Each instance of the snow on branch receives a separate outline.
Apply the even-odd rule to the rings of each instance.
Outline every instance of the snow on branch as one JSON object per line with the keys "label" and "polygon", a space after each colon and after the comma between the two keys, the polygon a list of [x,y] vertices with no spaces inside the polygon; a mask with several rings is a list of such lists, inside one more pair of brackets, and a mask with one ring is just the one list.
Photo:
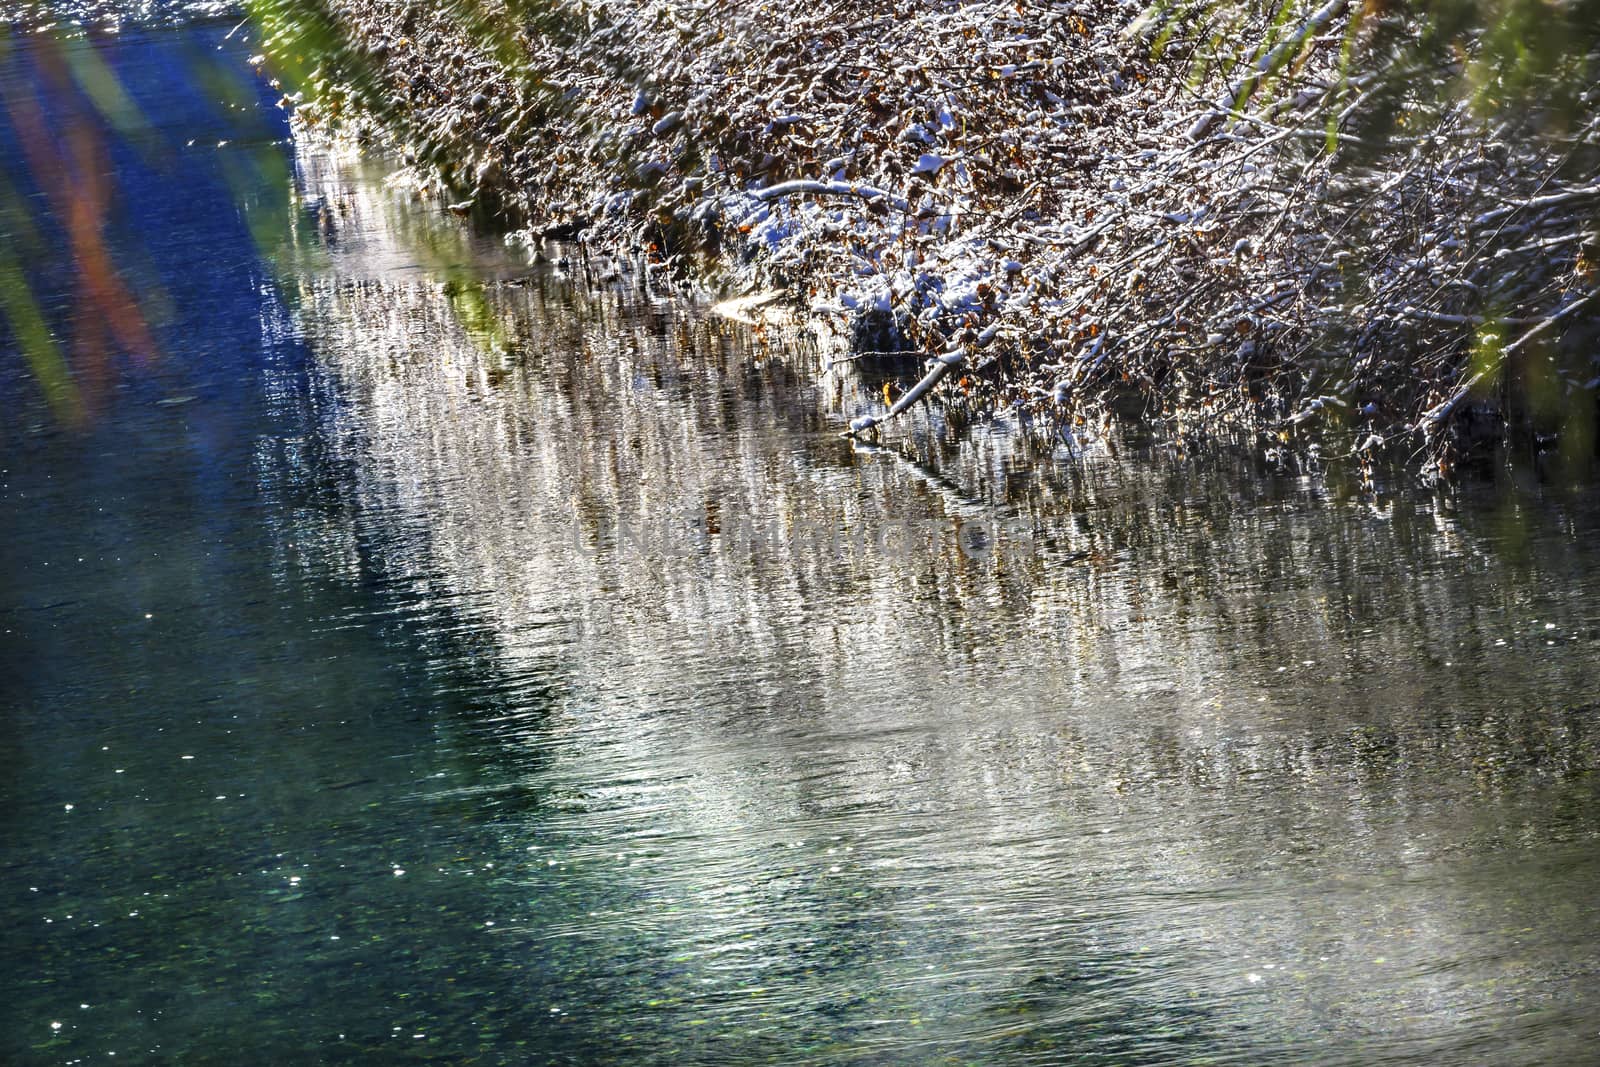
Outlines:
{"label": "snow on branch", "polygon": [[870,202],[881,200],[894,211],[908,213],[912,208],[905,199],[883,190],[869,186],[841,181],[823,181],[802,179],[784,182],[754,191],[750,194],[757,200],[764,202],[788,196],[806,194],[856,197]]}

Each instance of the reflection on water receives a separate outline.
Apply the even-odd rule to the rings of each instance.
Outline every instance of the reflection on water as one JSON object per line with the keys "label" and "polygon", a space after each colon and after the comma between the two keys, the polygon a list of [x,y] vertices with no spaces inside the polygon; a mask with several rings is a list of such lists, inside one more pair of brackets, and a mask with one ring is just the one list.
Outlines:
{"label": "reflection on water", "polygon": [[[358,476],[353,536],[380,542],[386,570],[432,575],[482,621],[497,665],[551,698],[474,728],[560,804],[506,830],[508,848],[534,844],[597,883],[594,913],[553,931],[533,901],[504,934],[537,958],[558,938],[584,945],[572,992],[594,1028],[673,1057],[691,1040],[820,1061],[996,1057],[1083,1062],[1198,1056],[1255,1060],[1283,1045],[1361,1061],[1468,1054],[1482,1041],[1518,1043],[1532,1059],[1582,1035],[1598,916],[1583,888],[1595,875],[1593,675],[1600,614],[1578,518],[1553,507],[1508,516],[1425,497],[1339,504],[1307,485],[1217,466],[1042,455],[998,430],[951,449],[927,426],[908,450],[858,452],[840,437],[844,388],[802,355],[623,285],[584,289],[548,268],[482,290],[505,345],[475,339],[434,282],[355,269],[302,281],[302,321],[326,377],[323,433]],[[368,185],[322,170],[309,179],[367,241],[384,232],[385,201]],[[383,537],[396,514],[414,518],[419,537]],[[975,523],[999,540],[962,536]]]}
{"label": "reflection on water", "polygon": [[[905,447],[865,449],[840,438],[858,389],[804,351],[667,298],[626,272],[522,259],[397,200],[357,167],[308,153],[295,225],[313,247],[276,288],[235,270],[253,313],[195,317],[191,374],[229,383],[188,404],[133,394],[87,439],[9,430],[3,455],[8,705],[5,775],[5,1061],[160,1060],[727,1063],[1578,1062],[1592,1045],[1600,989],[1595,682],[1600,626],[1592,508],[1582,501],[1413,497],[1352,501],[1230,461],[1051,452],[1001,428],[956,442],[933,421],[911,425]],[[238,225],[198,211],[187,224],[220,239]]]}

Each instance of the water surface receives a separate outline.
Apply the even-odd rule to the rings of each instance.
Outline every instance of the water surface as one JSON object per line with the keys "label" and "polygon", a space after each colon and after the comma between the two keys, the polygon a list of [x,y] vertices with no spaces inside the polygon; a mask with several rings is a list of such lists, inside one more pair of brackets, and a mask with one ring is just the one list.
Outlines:
{"label": "water surface", "polygon": [[[1043,444],[1006,423],[963,437],[927,414],[874,448],[838,436],[871,391],[777,329],[732,324],[623,265],[506,249],[385,187],[380,169],[283,141],[266,93],[227,108],[171,73],[221,43],[225,26],[133,34],[95,45],[143,101],[170,153],[118,155],[121,198],[162,294],[158,358],[116,365],[87,429],[59,429],[6,348],[0,486],[3,700],[0,1058],[9,1063],[121,1062],[844,1063],[1549,1063],[1592,1059],[1600,997],[1597,545],[1588,499],[1505,487],[1350,498],[1240,458]],[[52,313],[69,322],[74,294],[60,283]],[[279,185],[262,153],[294,166]]]}

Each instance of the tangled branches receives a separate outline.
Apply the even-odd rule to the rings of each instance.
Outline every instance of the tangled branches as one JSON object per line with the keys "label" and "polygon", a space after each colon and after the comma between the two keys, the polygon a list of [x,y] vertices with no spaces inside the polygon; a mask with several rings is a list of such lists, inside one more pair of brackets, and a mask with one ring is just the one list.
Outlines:
{"label": "tangled branches", "polygon": [[[402,0],[328,0],[376,74],[356,103],[457,208],[501,223],[639,244],[665,263],[710,250],[744,286],[786,286],[817,316],[858,337],[876,323],[931,360],[923,382],[956,409],[1029,412],[1034,423],[1081,434],[1131,395],[1148,418],[1180,432],[1246,431],[1277,451],[1333,441],[1362,465],[1395,448],[1444,472],[1469,425],[1513,419],[1592,443],[1600,136],[1592,42],[1581,43],[1559,109],[1547,97],[1520,109],[1484,105],[1527,71],[1482,67],[1495,38],[1470,24],[1342,1],[1140,8],[1107,0],[1063,4],[1023,0],[878,0],[797,10],[748,2],[569,0],[428,8]],[[302,113],[308,121],[340,110],[339,77],[321,72],[329,91]]]}

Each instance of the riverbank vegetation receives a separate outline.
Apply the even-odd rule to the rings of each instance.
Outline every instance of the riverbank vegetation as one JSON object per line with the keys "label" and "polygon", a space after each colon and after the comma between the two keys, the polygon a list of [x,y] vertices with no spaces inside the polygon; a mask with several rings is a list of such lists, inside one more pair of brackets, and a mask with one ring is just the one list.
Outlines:
{"label": "riverbank vegetation", "polygon": [[[903,347],[924,355],[947,406],[980,414],[1011,410],[1062,433],[1083,434],[1132,398],[1142,416],[1183,432],[1243,431],[1285,454],[1337,447],[1358,462],[1401,449],[1431,474],[1447,474],[1471,439],[1516,430],[1584,467],[1594,451],[1596,232],[1600,169],[1595,70],[1600,8],[1593,4],[1322,4],[876,3],[806,9],[756,4],[546,2],[432,10],[400,0],[332,0],[323,17],[349,29],[365,63],[309,71],[308,121],[378,113],[420,176],[457,210],[506,224],[636,243],[665,266],[711,251],[743,287],[782,286],[865,348]],[[292,53],[292,23],[281,19],[268,55]]]}

